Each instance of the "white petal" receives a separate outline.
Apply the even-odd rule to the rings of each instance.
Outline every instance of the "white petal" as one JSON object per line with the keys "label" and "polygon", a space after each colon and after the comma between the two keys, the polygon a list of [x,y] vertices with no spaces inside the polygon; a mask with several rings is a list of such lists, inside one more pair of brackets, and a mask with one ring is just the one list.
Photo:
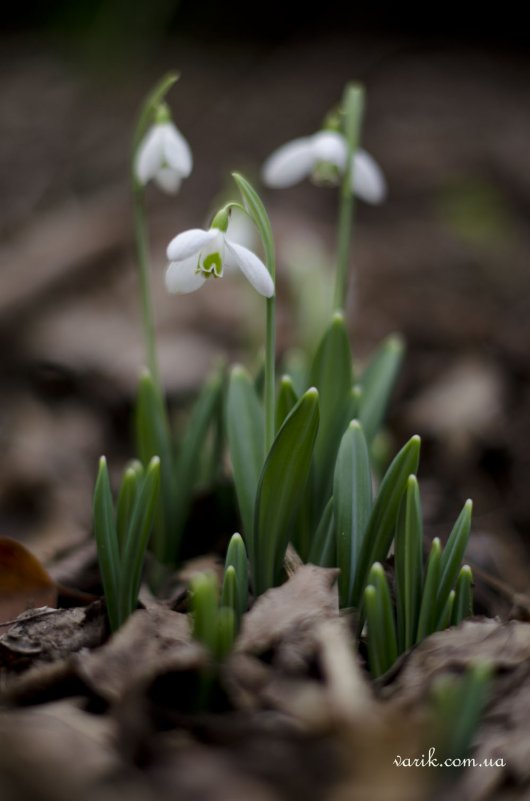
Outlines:
{"label": "white petal", "polygon": [[294,185],[309,175],[313,167],[315,160],[313,137],[306,137],[296,139],[282,146],[271,154],[265,162],[262,169],[262,180],[267,186],[275,188],[282,188]]}
{"label": "white petal", "polygon": [[189,176],[192,170],[193,162],[190,147],[185,139],[173,123],[168,122],[163,125],[163,134],[164,140],[163,153],[168,165],[178,171],[184,178]]}
{"label": "white petal", "polygon": [[385,199],[387,191],[386,182],[383,174],[379,166],[371,156],[365,151],[360,149],[355,154],[352,172],[352,177],[354,193],[364,201],[373,204],[381,203]]}
{"label": "white petal", "polygon": [[161,166],[164,158],[163,154],[164,140],[163,132],[160,125],[153,125],[148,132],[142,141],[138,149],[137,153],[135,169],[138,180],[144,185],[153,178]]}
{"label": "white petal", "polygon": [[267,268],[263,263],[252,251],[225,238],[226,256],[226,261],[227,265],[235,263],[241,270],[245,276],[256,290],[262,295],[270,299],[274,294],[274,284],[271,276]]}
{"label": "white petal", "polygon": [[163,167],[159,169],[154,178],[155,182],[159,188],[169,194],[176,194],[182,182],[181,174],[176,170],[170,167]]}
{"label": "white petal", "polygon": [[321,161],[335,165],[339,170],[343,171],[345,167],[347,154],[347,147],[346,142],[342,134],[332,131],[321,131],[312,137],[313,149],[316,161]]}
{"label": "white petal", "polygon": [[190,229],[176,236],[169,244],[167,250],[167,256],[169,261],[181,261],[199,252],[205,245],[217,237],[219,231],[216,229],[205,230],[201,229]]}
{"label": "white petal", "polygon": [[196,256],[192,256],[187,259],[180,261],[175,261],[170,263],[166,272],[165,281],[166,288],[169,292],[183,294],[193,292],[202,286],[206,279],[203,275],[196,273],[197,261]]}

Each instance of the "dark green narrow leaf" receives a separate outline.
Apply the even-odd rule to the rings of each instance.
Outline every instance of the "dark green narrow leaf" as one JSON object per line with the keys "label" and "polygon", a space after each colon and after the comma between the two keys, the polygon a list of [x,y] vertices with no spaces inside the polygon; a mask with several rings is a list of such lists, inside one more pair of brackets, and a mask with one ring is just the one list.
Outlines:
{"label": "dark green narrow leaf", "polygon": [[135,609],[139,590],[144,557],[152,529],[159,494],[160,480],[160,459],[155,456],[151,460],[145,472],[145,476],[137,495],[128,529],[123,553],[122,572],[122,610],[126,617]]}
{"label": "dark green narrow leaf", "polygon": [[395,563],[396,597],[399,643],[400,652],[407,650],[415,644],[420,609],[423,580],[423,527],[420,495],[417,478],[413,475],[408,478],[406,493],[402,501],[396,529],[395,542]]}
{"label": "dark green narrow leaf", "polygon": [[473,578],[471,569],[468,565],[464,565],[461,569],[456,584],[456,593],[452,616],[452,625],[459,625],[465,618],[473,616]]}
{"label": "dark green narrow leaf", "polygon": [[364,605],[368,626],[368,636],[367,641],[370,669],[374,679],[384,674],[385,670],[384,665],[384,645],[379,638],[379,634],[381,630],[380,617],[380,612],[376,590],[374,586],[369,584],[364,591]]}
{"label": "dark green narrow leaf", "polygon": [[361,376],[360,383],[362,390],[359,417],[364,429],[368,443],[372,440],[381,426],[396,379],[402,362],[404,351],[404,344],[402,338],[396,335],[391,335],[379,347]]}
{"label": "dark green narrow leaf", "polygon": [[310,469],[314,444],[318,429],[319,417],[318,391],[312,387],[302,397],[287,418],[277,435],[267,458],[260,477],[256,498],[254,533],[251,563],[255,595],[260,594],[281,580],[283,559],[291,534],[291,524],[297,511]]}
{"label": "dark green narrow leaf", "polygon": [[437,620],[437,602],[439,582],[441,573],[441,544],[439,539],[435,538],[432,543],[426,570],[426,575],[423,590],[416,641],[418,643],[435,631]]}
{"label": "dark green narrow leaf", "polygon": [[409,476],[416,473],[418,467],[421,441],[418,436],[414,436],[406,444],[397,455],[387,470],[372,508],[361,547],[354,583],[352,599],[352,605],[357,606],[362,596],[362,592],[366,582],[369,568],[376,561],[383,562],[388,554],[393,537],[401,500],[406,488]]}
{"label": "dark green narrow leaf", "polygon": [[320,425],[314,452],[314,467],[311,485],[308,489],[308,502],[313,511],[315,527],[332,492],[333,473],[338,450],[342,436],[351,418],[353,370],[352,365],[352,355],[343,314],[337,311],[333,316],[331,324],[325,333],[316,352],[310,371],[310,383],[318,389],[320,401]]}
{"label": "dark green narrow leaf", "polygon": [[236,491],[249,556],[252,561],[252,549],[255,499],[259,478],[264,462],[264,417],[263,410],[250,377],[243,367],[235,366],[232,370],[229,380],[226,409],[226,428]]}
{"label": "dark green narrow leaf", "polygon": [[101,457],[95,487],[93,505],[94,529],[100,571],[111,629],[115,632],[121,624],[122,620],[120,604],[120,589],[121,573],[118,541],[114,517],[114,508],[110,486],[107,465],[105,457]]}
{"label": "dark green narrow leaf", "polygon": [[370,623],[368,630],[368,637],[375,636],[380,654],[380,662],[384,673],[393,665],[397,658],[397,648],[396,631],[389,587],[383,567],[380,563],[375,563],[371,568],[367,582],[376,589],[376,607],[377,613],[375,629],[370,630]]}
{"label": "dark green narrow leaf", "polygon": [[444,607],[438,619],[435,629],[437,631],[442,631],[450,626],[454,608],[456,594],[454,590],[451,590],[448,596]]}
{"label": "dark green narrow leaf", "polygon": [[443,551],[441,562],[441,572],[438,593],[438,612],[444,607],[448,595],[455,582],[459,572],[469,538],[471,525],[472,507],[472,500],[467,500],[454,526]]}
{"label": "dark green narrow leaf", "polygon": [[298,399],[291,377],[288,375],[284,375],[281,379],[279,386],[276,408],[276,430],[277,432],[288,415],[292,410],[296,404]]}
{"label": "dark green narrow leaf", "polygon": [[311,544],[308,558],[308,562],[323,567],[332,567],[336,566],[335,522],[334,517],[334,500],[332,495],[325,508]]}
{"label": "dark green narrow leaf", "polygon": [[135,459],[126,469],[124,473],[118,497],[116,517],[118,541],[121,555],[123,552],[127,533],[139,485],[143,477],[144,470],[142,464]]}
{"label": "dark green narrow leaf", "polygon": [[355,419],[349,425],[342,438],[337,457],[334,475],[333,493],[334,501],[334,515],[336,529],[337,565],[340,569],[339,584],[339,592],[342,606],[349,606],[355,573],[363,538],[372,508],[372,480],[368,448],[361,425]]}

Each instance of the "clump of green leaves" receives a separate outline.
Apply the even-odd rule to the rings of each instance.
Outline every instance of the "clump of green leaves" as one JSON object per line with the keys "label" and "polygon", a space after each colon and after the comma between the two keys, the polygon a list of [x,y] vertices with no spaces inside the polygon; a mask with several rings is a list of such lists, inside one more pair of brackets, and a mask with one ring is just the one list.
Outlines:
{"label": "clump of green leaves", "polygon": [[106,459],[101,457],[94,494],[93,507],[94,528],[101,576],[106,600],[108,617],[113,632],[118,629],[136,607],[141,578],[144,555],[150,538],[159,493],[160,475],[160,459],[155,455],[145,469],[140,463],[134,462],[125,470],[121,484],[116,509],[113,501]]}
{"label": "clump of green leaves", "polygon": [[435,632],[460,623],[464,618],[473,614],[472,589],[472,574],[469,567],[461,564],[470,533],[472,504],[467,500],[443,549],[438,537],[433,540],[425,571],[423,567],[423,527],[418,482],[412,474],[408,479],[406,492],[402,500],[395,532],[395,614],[387,578],[381,564],[377,562],[371,566],[363,596],[368,628],[367,638],[371,669],[374,676],[382,675],[391,667],[399,655]]}

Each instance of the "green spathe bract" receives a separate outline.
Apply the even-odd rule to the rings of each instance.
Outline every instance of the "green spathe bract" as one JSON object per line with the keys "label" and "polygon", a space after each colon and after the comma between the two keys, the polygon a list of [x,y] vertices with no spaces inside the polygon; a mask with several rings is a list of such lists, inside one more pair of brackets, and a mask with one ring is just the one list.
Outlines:
{"label": "green spathe bract", "polygon": [[281,581],[283,559],[291,534],[291,525],[309,475],[314,444],[318,429],[319,419],[318,391],[312,387],[302,397],[286,419],[276,437],[267,458],[260,477],[256,498],[251,564],[254,592],[258,595]]}

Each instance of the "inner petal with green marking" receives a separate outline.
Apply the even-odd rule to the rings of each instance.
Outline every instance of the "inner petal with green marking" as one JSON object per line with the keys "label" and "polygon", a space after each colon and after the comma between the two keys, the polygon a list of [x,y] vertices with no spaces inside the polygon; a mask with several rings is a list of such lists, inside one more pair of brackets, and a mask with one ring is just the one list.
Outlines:
{"label": "inner petal with green marking", "polygon": [[204,277],[208,278],[212,276],[219,278],[223,276],[223,260],[220,252],[216,251],[217,252],[210,252],[205,255],[201,254],[199,258],[199,262],[197,272],[202,273]]}

